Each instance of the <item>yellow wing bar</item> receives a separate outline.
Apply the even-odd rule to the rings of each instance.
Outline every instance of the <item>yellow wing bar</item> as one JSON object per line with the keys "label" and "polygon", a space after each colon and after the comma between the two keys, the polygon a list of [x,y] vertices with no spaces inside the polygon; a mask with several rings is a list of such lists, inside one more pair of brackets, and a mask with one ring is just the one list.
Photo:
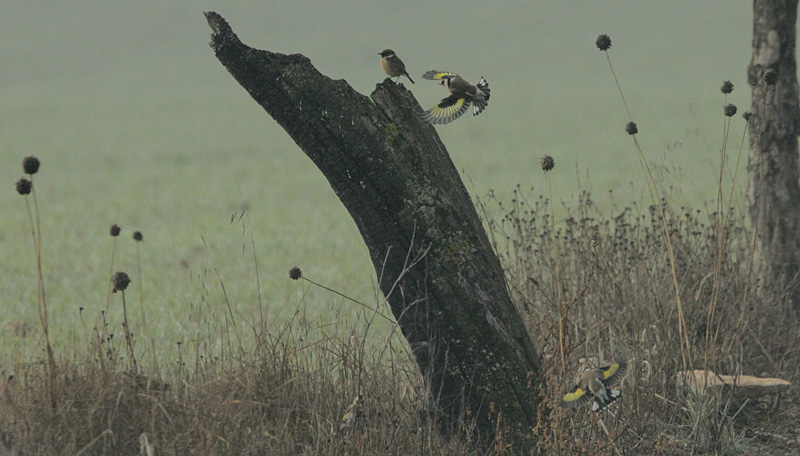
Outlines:
{"label": "yellow wing bar", "polygon": [[423,78],[429,80],[440,80],[447,76],[457,76],[457,74],[450,72],[445,72],[437,70],[431,70],[422,75]]}
{"label": "yellow wing bar", "polygon": [[618,362],[602,368],[604,379],[603,383],[607,386],[612,386],[618,383],[624,376],[627,366],[627,362]]}

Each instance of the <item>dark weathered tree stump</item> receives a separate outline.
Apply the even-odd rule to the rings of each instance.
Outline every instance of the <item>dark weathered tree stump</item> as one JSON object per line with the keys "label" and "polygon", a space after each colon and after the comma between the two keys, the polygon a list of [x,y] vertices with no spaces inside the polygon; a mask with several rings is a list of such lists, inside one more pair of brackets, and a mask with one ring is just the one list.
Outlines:
{"label": "dark weathered tree stump", "polygon": [[421,108],[409,91],[387,79],[375,89],[370,99],[354,91],[345,81],[334,81],[318,72],[304,55],[286,55],[253,49],[241,43],[225,20],[213,11],[205,14],[213,31],[211,45],[220,61],[253,98],[280,124],[322,172],[355,221],[367,246],[384,294],[414,354],[438,410],[443,432],[452,431],[467,412],[476,417],[482,444],[488,445],[497,430],[498,411],[504,435],[521,450],[534,444],[531,428],[537,421],[539,361],[522,321],[507,292],[503,270],[490,244],[474,206],[436,130],[419,119]]}

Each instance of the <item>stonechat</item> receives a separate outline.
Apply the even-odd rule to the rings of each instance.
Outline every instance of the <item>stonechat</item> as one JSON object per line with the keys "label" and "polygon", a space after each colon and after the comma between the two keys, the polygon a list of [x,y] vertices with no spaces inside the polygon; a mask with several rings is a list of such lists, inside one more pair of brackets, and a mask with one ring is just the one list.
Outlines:
{"label": "stonechat", "polygon": [[402,60],[397,56],[393,50],[389,49],[386,49],[379,53],[381,56],[381,66],[385,73],[391,77],[397,77],[396,82],[398,81],[400,76],[406,76],[413,84],[414,82],[409,75]]}

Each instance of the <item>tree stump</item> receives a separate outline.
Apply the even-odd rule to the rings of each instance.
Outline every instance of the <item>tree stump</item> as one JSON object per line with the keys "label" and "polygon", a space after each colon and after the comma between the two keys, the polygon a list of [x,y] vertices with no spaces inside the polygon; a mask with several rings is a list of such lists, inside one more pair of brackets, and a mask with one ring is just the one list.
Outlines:
{"label": "tree stump", "polygon": [[488,239],[474,205],[435,129],[420,119],[422,110],[411,92],[388,79],[377,86],[370,99],[354,91],[344,80],[334,81],[318,72],[306,57],[298,54],[288,55],[250,48],[242,43],[222,17],[210,11],[205,15],[213,31],[211,46],[224,67],[285,130],[326,177],[334,191],[353,218],[369,250],[381,288],[402,331],[408,341],[436,407],[441,431],[452,434],[467,414],[476,419],[480,446],[489,446],[498,432],[521,453],[536,444],[531,428],[536,425],[539,396],[539,359],[507,290],[504,273]]}

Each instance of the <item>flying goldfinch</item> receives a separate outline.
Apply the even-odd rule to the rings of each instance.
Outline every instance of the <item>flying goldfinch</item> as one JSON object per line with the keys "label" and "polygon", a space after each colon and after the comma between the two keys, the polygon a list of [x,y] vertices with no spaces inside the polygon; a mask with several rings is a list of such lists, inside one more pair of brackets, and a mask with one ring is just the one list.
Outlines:
{"label": "flying goldfinch", "polygon": [[343,416],[340,421],[339,432],[341,432],[347,428],[351,428],[359,424],[363,424],[364,419],[364,415],[361,409],[361,405],[363,401],[363,396],[360,394],[355,397]]}
{"label": "flying goldfinch", "polygon": [[596,412],[604,410],[613,402],[621,396],[621,391],[616,389],[608,389],[619,383],[624,376],[627,366],[627,362],[619,362],[597,369],[586,369],[581,376],[578,385],[570,392],[563,397],[561,406],[568,407],[576,407],[585,404],[593,398],[592,412]]}
{"label": "flying goldfinch", "polygon": [[381,56],[381,66],[385,73],[391,77],[397,77],[396,82],[398,81],[401,76],[406,76],[414,85],[414,82],[409,75],[404,64],[401,59],[397,56],[393,50],[389,49],[386,49],[379,53]]}
{"label": "flying goldfinch", "polygon": [[447,98],[442,99],[438,105],[431,108],[423,113],[423,120],[432,124],[447,124],[463,115],[473,105],[473,115],[478,115],[487,107],[490,96],[490,89],[486,80],[482,76],[477,85],[472,85],[457,74],[453,73],[432,70],[425,73],[422,77],[425,79],[438,81],[449,90],[450,94]]}

